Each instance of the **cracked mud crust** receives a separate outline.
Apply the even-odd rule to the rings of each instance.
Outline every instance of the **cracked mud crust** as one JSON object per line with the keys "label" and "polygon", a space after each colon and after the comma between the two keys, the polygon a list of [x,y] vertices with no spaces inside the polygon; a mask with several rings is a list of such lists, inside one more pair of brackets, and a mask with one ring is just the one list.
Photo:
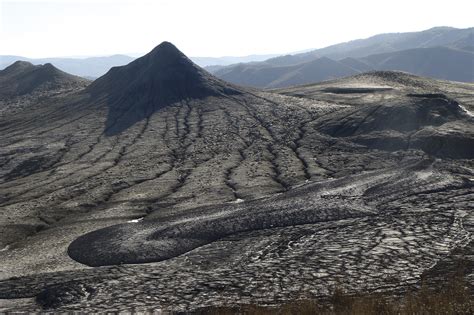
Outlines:
{"label": "cracked mud crust", "polygon": [[[283,303],[291,299],[326,296],[336,284],[349,292],[371,291],[398,292],[419,285],[424,274],[434,281],[450,269],[456,256],[467,260],[466,277],[473,286],[474,174],[473,85],[431,80],[396,72],[376,72],[318,84],[265,92],[232,87],[187,63],[184,56],[165,45],[171,60],[185,60],[186,69],[196,75],[198,83],[214,91],[198,97],[186,87],[197,82],[188,82],[162,104],[157,86],[144,102],[121,98],[104,88],[96,95],[79,85],[62,93],[30,94],[1,100],[0,125],[0,310],[39,311],[189,310],[212,305],[258,303]],[[120,119],[109,119],[114,106],[124,110]],[[140,90],[147,81],[143,76],[139,82],[126,87]],[[151,70],[156,66],[152,58],[145,63]]]}

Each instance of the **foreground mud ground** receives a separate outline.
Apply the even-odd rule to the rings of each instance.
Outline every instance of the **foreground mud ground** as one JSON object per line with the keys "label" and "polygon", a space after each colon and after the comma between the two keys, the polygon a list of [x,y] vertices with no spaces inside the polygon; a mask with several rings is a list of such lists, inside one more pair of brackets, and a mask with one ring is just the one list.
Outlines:
{"label": "foreground mud ground", "polygon": [[239,94],[182,100],[147,115],[116,135],[104,134],[108,110],[106,99],[91,99],[81,89],[29,99],[29,106],[22,106],[18,99],[2,100],[2,107],[16,110],[0,112],[0,190],[0,258],[1,264],[0,299],[1,310],[38,311],[191,310],[214,305],[285,303],[294,299],[326,297],[337,287],[348,293],[367,292],[399,293],[421,285],[421,276],[428,275],[433,286],[444,282],[442,275],[453,270],[453,261],[466,260],[464,275],[468,285],[473,286],[474,170],[473,85],[430,80],[393,72],[373,73],[315,85],[265,92],[246,90]]}

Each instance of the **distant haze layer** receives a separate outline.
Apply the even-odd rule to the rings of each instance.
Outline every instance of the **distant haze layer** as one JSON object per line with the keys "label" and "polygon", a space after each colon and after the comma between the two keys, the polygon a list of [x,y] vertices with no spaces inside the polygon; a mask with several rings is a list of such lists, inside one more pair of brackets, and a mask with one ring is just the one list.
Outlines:
{"label": "distant haze layer", "polygon": [[[436,27],[419,32],[379,34],[371,37],[338,44],[319,49],[288,55],[252,55],[241,57],[191,57],[194,62],[208,71],[227,81],[240,85],[267,88],[285,87],[294,85],[312,83],[374,70],[400,70],[423,76],[456,81],[474,82],[474,28],[459,29],[450,27]],[[17,56],[0,56],[0,70],[19,60],[29,61],[34,64],[51,63],[63,71],[90,79],[94,79],[103,75],[112,67],[128,64],[136,58],[126,55],[114,55],[106,57],[93,57],[81,59],[73,58],[55,58],[33,59]]]}

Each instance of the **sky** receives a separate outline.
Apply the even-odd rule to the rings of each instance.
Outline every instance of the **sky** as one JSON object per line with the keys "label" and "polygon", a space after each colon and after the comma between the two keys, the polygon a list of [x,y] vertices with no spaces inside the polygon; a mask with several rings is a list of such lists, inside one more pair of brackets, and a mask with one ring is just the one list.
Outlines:
{"label": "sky", "polygon": [[474,27],[474,1],[470,0],[407,0],[387,1],[359,0],[355,1],[329,0],[320,1],[314,0],[116,0],[29,0],[0,0],[0,55],[18,55],[33,58],[67,56],[81,56],[146,53],[162,41],[170,41],[186,54],[195,57],[243,56],[253,54],[287,53],[326,46],[355,39],[368,37],[379,33],[419,31],[437,26],[450,26],[460,28]]}

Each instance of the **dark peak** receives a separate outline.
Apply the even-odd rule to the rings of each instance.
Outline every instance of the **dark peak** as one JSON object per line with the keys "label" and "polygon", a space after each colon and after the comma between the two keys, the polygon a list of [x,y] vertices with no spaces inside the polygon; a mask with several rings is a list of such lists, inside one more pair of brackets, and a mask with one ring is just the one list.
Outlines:
{"label": "dark peak", "polygon": [[[58,73],[63,71],[58,69],[53,65],[51,63],[47,63],[43,65],[34,65],[29,62],[20,60],[15,62],[3,70],[1,74],[10,75],[20,75],[28,73],[35,71],[37,72]],[[69,74],[63,73],[67,76]]]}
{"label": "dark peak", "polygon": [[169,42],[163,42],[151,50],[146,56],[161,57],[176,57],[176,58],[180,57],[184,57],[184,54],[174,45]]}
{"label": "dark peak", "polygon": [[50,63],[47,63],[43,65],[44,68],[51,69],[57,69],[54,65]]}
{"label": "dark peak", "polygon": [[10,74],[22,72],[26,70],[33,69],[36,67],[31,63],[26,61],[18,60],[9,66],[4,69],[5,70],[0,71],[3,74]]}
{"label": "dark peak", "polygon": [[38,66],[37,67],[37,71],[47,74],[57,76],[69,76],[70,74],[64,72],[57,68],[52,64],[50,63],[46,63],[46,64]]}
{"label": "dark peak", "polygon": [[106,129],[106,134],[111,135],[116,134],[126,129],[135,123],[152,115],[155,111],[175,103],[214,96],[218,96],[241,93],[239,89],[213,76],[195,64],[170,42],[163,42],[147,54],[124,66],[112,68],[108,73],[94,81],[87,90],[93,98],[100,95],[107,98],[109,113]]}
{"label": "dark peak", "polygon": [[15,62],[10,66],[13,67],[33,67],[35,66],[31,63],[27,61],[19,60]]}
{"label": "dark peak", "polygon": [[50,63],[44,63],[46,64],[33,66],[31,73],[36,77],[41,78],[45,81],[50,81],[54,80],[60,82],[87,81],[82,78],[65,72],[59,69]]}
{"label": "dark peak", "polygon": [[172,53],[183,55],[183,53],[175,46],[171,43],[167,41],[164,41],[161,43],[152,50],[151,53],[167,53],[174,54]]}
{"label": "dark peak", "polygon": [[50,90],[74,86],[83,86],[87,80],[64,72],[58,69],[49,63],[42,65],[34,65],[29,62],[23,61],[17,61],[2,71],[0,71],[0,96],[5,97],[12,97],[31,93],[40,90]]}
{"label": "dark peak", "polygon": [[203,69],[196,65],[171,43],[165,41],[155,47],[152,51],[124,66],[113,67],[108,73],[94,81],[87,90],[92,94],[108,94],[111,100],[126,97],[139,88],[141,94],[153,94],[154,100],[159,99],[181,99],[184,97],[193,98],[208,94],[209,90],[218,87],[230,87],[230,85],[211,75]]}
{"label": "dark peak", "polygon": [[183,64],[188,64],[188,66],[197,66],[189,59],[177,48],[171,43],[165,41],[157,46],[147,54],[141,58],[136,60],[142,60],[151,63],[157,66],[166,67],[172,66],[177,63]]}

